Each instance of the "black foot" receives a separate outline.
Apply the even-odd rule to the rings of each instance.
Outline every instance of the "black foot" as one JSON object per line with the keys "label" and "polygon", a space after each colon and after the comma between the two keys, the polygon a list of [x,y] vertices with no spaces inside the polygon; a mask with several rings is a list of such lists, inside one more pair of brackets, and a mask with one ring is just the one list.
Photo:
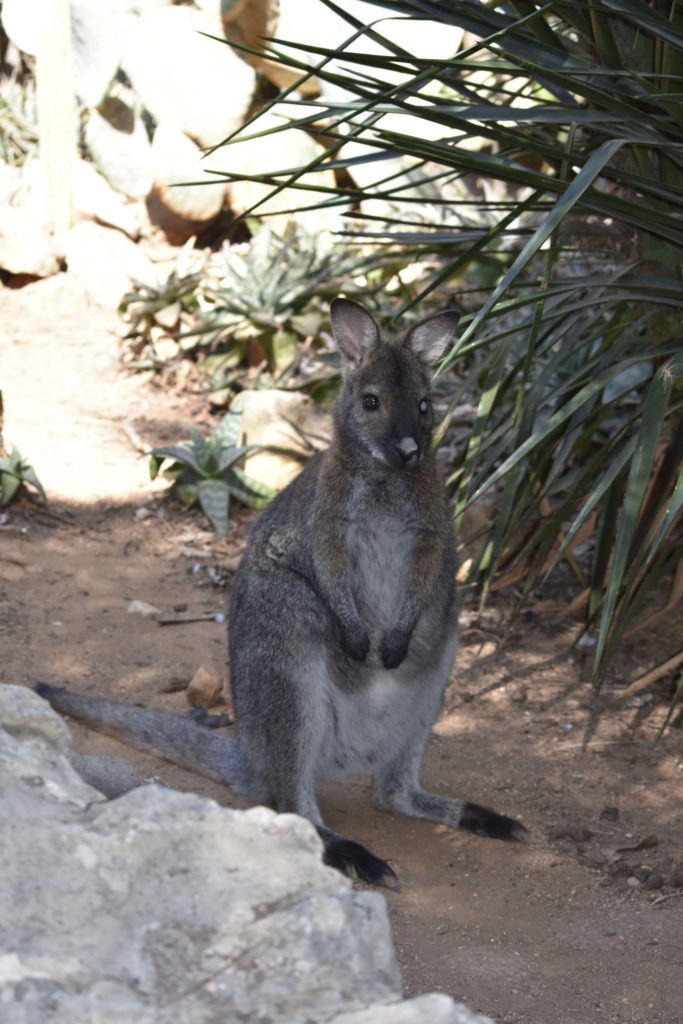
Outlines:
{"label": "black foot", "polygon": [[325,844],[325,849],[323,859],[325,864],[336,869],[351,878],[358,879],[373,886],[384,886],[395,891],[400,891],[400,886],[396,874],[386,862],[371,853],[359,843],[337,836],[330,838],[323,834],[322,838]]}
{"label": "black foot", "polygon": [[466,802],[458,827],[482,836],[511,841],[519,841],[528,830],[520,823],[508,817],[497,813],[489,809],[473,803]]}
{"label": "black foot", "polygon": [[190,710],[185,717],[208,729],[216,729],[225,727],[233,724],[231,718],[225,713],[210,714],[205,707],[199,705]]}

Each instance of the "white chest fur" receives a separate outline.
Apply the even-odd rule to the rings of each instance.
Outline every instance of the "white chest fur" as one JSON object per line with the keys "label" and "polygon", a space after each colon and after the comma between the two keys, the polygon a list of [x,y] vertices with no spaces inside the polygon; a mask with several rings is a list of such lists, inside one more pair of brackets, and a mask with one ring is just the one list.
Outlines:
{"label": "white chest fur", "polygon": [[387,628],[394,621],[408,585],[410,564],[417,538],[414,529],[396,516],[387,514],[370,519],[366,518],[349,523],[346,540],[354,582],[355,598],[367,619],[378,626]]}

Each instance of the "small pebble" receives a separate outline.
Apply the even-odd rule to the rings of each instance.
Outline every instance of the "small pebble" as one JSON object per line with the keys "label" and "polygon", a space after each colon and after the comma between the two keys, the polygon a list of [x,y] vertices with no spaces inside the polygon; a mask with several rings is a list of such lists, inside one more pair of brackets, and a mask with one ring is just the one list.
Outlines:
{"label": "small pebble", "polygon": [[200,666],[195,673],[187,688],[187,699],[192,706],[202,705],[204,707],[211,707],[223,690],[223,681],[214,670]]}
{"label": "small pebble", "polygon": [[617,807],[612,805],[606,805],[602,810],[599,816],[601,820],[613,822],[619,820],[619,811]]}
{"label": "small pebble", "polygon": [[128,602],[127,611],[130,614],[137,614],[147,618],[153,618],[158,617],[161,613],[159,608],[147,602],[140,600],[132,600]]}
{"label": "small pebble", "polygon": [[616,935],[617,933],[617,929],[613,927],[610,926],[605,929],[605,933],[606,935],[611,937]]}

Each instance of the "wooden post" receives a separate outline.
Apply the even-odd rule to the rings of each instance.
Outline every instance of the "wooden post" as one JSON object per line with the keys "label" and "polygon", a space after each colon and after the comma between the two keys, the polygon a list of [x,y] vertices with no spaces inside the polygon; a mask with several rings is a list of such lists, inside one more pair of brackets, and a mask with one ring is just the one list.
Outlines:
{"label": "wooden post", "polygon": [[41,6],[41,27],[36,57],[37,104],[41,161],[45,169],[48,201],[54,235],[58,239],[70,229],[72,221],[72,164],[75,146],[74,131],[74,94],[72,84],[71,55],[71,24],[69,0],[49,0]]}

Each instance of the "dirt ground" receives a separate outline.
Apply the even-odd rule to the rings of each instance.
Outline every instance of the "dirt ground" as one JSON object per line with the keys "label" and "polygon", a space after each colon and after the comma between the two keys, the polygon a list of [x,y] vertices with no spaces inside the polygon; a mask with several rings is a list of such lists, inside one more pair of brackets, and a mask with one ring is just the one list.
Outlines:
{"label": "dirt ground", "polygon": [[[320,800],[327,822],[391,861],[401,880],[402,892],[386,894],[395,942],[408,994],[442,990],[502,1024],[680,1024],[683,1016],[683,736],[677,728],[655,743],[671,695],[671,679],[615,707],[594,699],[581,655],[565,654],[575,623],[561,615],[577,584],[562,571],[515,625],[507,628],[514,595],[497,596],[481,616],[469,602],[462,613],[462,650],[426,760],[424,781],[435,790],[460,795],[517,817],[529,828],[528,842],[509,845],[378,812],[371,805],[366,780],[328,787]],[[168,613],[222,613],[250,514],[235,509],[235,523],[225,541],[209,535],[199,515],[186,512],[149,481],[139,448],[179,438],[183,419],[202,425],[202,398],[164,393],[142,378],[122,375],[117,364],[116,320],[112,312],[89,306],[78,286],[63,274],[19,289],[0,288],[0,382],[5,398],[5,440],[31,459],[52,500],[46,509],[27,498],[0,513],[0,682],[32,686],[39,680],[183,714],[189,710],[184,688],[200,664],[227,677],[225,627],[214,620],[164,626],[127,610],[132,599],[148,602]],[[76,749],[127,756],[141,773],[233,806],[244,806],[222,787],[73,724]],[[683,621],[680,613],[625,644],[608,682],[618,689],[681,648]]]}

